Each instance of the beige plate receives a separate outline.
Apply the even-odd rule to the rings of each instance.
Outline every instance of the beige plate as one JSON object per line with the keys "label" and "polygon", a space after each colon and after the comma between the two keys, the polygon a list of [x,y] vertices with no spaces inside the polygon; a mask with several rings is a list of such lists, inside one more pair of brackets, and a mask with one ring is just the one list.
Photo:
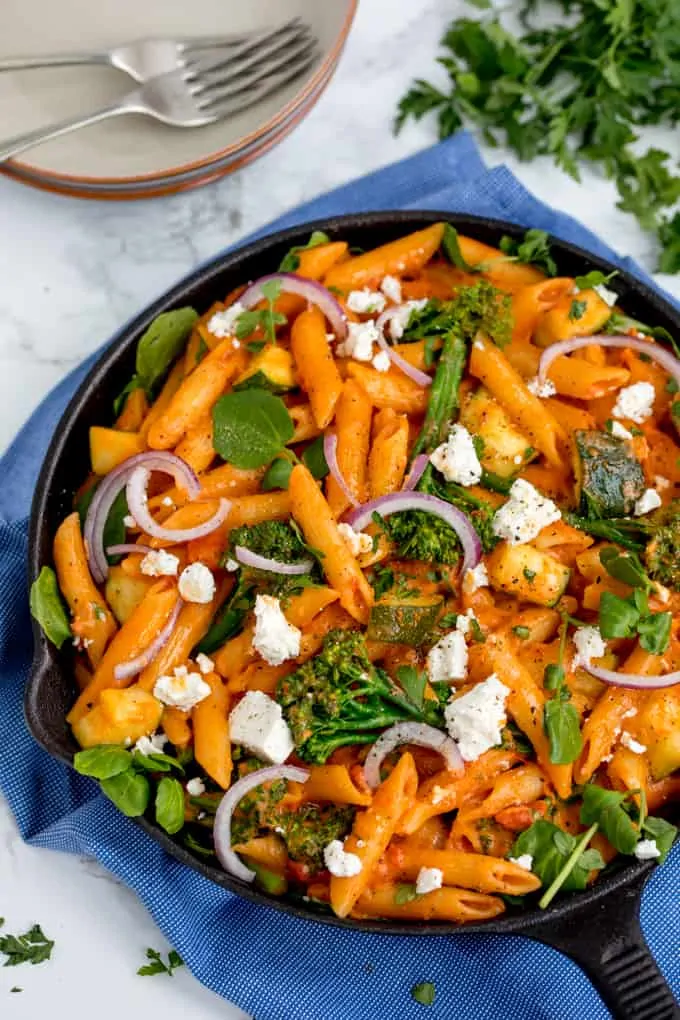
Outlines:
{"label": "beige plate", "polygon": [[[83,0],[2,0],[0,45],[3,57],[104,48],[137,38],[160,35],[177,37],[246,31],[280,23],[298,15],[310,25],[319,40],[322,55],[310,73],[237,117],[203,129],[175,130],[139,117],[118,118],[42,145],[14,164],[40,176],[45,184],[73,183],[141,184],[204,167],[234,155],[275,129],[316,89],[344,43],[357,4],[355,0],[202,0],[197,4],[170,4],[165,0]],[[0,74],[0,132],[5,138],[50,122],[106,105],[135,85],[122,73],[102,67],[76,67]]]}

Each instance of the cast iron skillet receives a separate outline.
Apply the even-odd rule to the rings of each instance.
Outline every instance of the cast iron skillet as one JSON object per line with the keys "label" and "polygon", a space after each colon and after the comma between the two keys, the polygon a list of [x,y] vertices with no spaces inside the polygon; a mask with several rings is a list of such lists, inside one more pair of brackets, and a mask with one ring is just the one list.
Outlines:
{"label": "cast iron skillet", "polygon": [[[507,222],[435,212],[389,212],[352,215],[311,223],[277,233],[205,264],[147,308],[117,335],[75,394],[55,432],[38,481],[32,508],[29,548],[30,581],[36,578],[42,566],[51,562],[51,542],[58,524],[72,508],[72,496],[86,473],[89,425],[109,422],[113,399],[132,375],[137,339],[158,313],[189,303],[202,312],[236,285],[274,270],[291,245],[304,243],[315,228],[364,248],[371,248],[436,221],[449,220],[462,232],[495,246],[503,234],[521,237],[522,229]],[[615,865],[588,891],[560,898],[545,911],[533,910],[477,925],[360,921],[325,915],[302,903],[273,899],[225,874],[222,870],[197,858],[145,818],[138,823],[174,857],[225,888],[252,901],[304,918],[358,930],[404,935],[520,934],[545,943],[567,954],[588,973],[615,1017],[625,1020],[679,1020],[680,1011],[644,940],[639,925],[639,907],[642,888],[654,865],[632,861]],[[77,748],[64,719],[75,697],[69,651],[57,652],[34,623],[35,655],[25,697],[26,720],[35,738],[50,754],[71,766]],[[614,282],[625,311],[638,319],[680,333],[680,314],[627,273],[620,272]],[[615,267],[575,247],[555,240],[553,246],[561,273],[573,276],[594,268],[609,272]]]}

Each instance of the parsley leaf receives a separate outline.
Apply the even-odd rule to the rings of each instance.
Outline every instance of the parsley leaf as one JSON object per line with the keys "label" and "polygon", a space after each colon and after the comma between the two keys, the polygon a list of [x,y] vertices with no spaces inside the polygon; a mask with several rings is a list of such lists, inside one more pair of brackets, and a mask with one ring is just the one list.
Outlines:
{"label": "parsley leaf", "polygon": [[299,252],[330,243],[330,237],[325,233],[321,231],[313,231],[306,245],[293,246],[282,260],[279,266],[279,272],[295,273],[299,269],[300,263]]}
{"label": "parsley leaf", "polygon": [[425,1006],[429,1006],[434,1004],[436,993],[435,985],[431,982],[422,982],[413,986],[411,990],[411,995],[414,1000],[420,1004]]}
{"label": "parsley leaf", "polygon": [[146,952],[146,956],[150,963],[144,965],[137,970],[137,974],[141,976],[152,976],[163,973],[171,977],[173,976],[173,971],[184,965],[183,961],[179,955],[175,950],[170,950],[168,954],[167,964],[163,961],[161,953],[151,948],[147,948]]}
{"label": "parsley leaf", "polygon": [[8,935],[0,936],[0,953],[4,954],[7,958],[4,963],[5,967],[16,966],[26,963],[36,965],[49,960],[55,943],[45,936],[40,926],[35,924],[23,935]]}
{"label": "parsley leaf", "polygon": [[521,263],[533,265],[541,269],[549,276],[555,276],[557,272],[557,266],[552,256],[547,232],[537,229],[528,229],[525,234],[523,240],[519,241],[507,236],[503,236],[499,243],[500,250],[514,261]]}

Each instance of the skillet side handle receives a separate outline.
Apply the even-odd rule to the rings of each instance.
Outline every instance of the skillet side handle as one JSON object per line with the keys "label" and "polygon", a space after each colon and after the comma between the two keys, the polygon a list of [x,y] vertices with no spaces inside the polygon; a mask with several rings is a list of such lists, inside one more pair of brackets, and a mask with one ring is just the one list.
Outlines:
{"label": "skillet side handle", "polygon": [[648,871],[627,886],[614,891],[596,905],[566,919],[546,920],[530,927],[526,934],[549,945],[568,956],[584,970],[600,994],[615,1020],[680,1020],[680,1008],[656,963],[642,934],[639,919],[640,898]]}

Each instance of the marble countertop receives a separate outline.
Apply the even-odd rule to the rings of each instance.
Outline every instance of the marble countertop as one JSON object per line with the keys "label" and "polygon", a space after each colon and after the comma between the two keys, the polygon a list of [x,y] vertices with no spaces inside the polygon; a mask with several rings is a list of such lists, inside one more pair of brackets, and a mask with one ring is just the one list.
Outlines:
{"label": "marble countertop", "polygon": [[[252,166],[215,184],[185,195],[126,204],[85,202],[37,192],[0,177],[0,204],[3,228],[0,238],[0,447],[4,448],[39,401],[59,379],[145,303],[205,259],[301,201],[381,165],[410,154],[433,141],[432,124],[411,125],[396,139],[389,129],[396,103],[412,78],[431,67],[436,44],[447,21],[465,6],[458,0],[363,0],[335,78],[311,115],[283,143]],[[134,895],[91,862],[23,846],[8,808],[0,800],[0,912],[9,931],[23,930],[37,920],[57,943],[52,962],[47,966],[0,970],[0,1014],[8,1020],[37,1020],[43,1013],[83,1020],[93,1014],[88,994],[105,981],[107,994],[96,999],[98,1020],[111,1020],[132,1009],[132,1016],[162,1015],[167,1020],[235,1020],[245,1014],[226,1005],[183,970],[174,977],[137,978],[146,947],[166,948],[165,941]],[[548,202],[576,216],[617,249],[630,254],[649,269],[654,263],[653,242],[616,208],[614,186],[587,171],[579,185],[544,161],[521,165],[498,149],[484,152],[489,164],[505,161],[529,189]],[[658,282],[680,297],[680,278],[658,277]],[[662,138],[664,148],[677,148],[677,139]],[[13,986],[23,987],[22,993],[8,994]]]}

